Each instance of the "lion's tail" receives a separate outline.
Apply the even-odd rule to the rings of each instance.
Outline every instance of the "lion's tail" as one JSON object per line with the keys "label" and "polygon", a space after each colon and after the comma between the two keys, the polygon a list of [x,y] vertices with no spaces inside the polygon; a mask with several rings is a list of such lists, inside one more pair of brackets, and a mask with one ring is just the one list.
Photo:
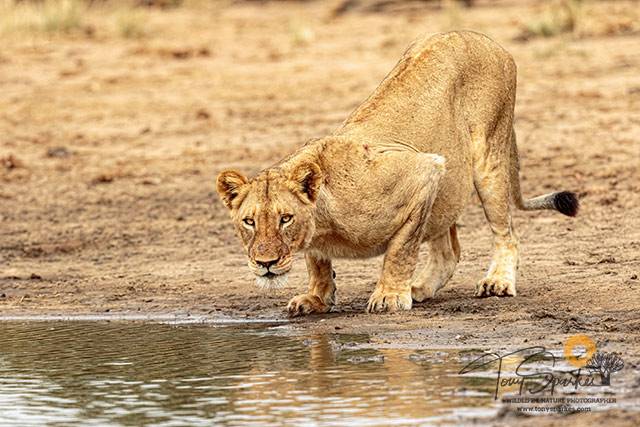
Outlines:
{"label": "lion's tail", "polygon": [[515,132],[512,133],[511,156],[511,178],[510,176],[512,198],[517,208],[523,210],[555,210],[565,215],[573,217],[577,215],[579,208],[579,201],[576,193],[568,191],[553,192],[529,199],[523,199],[520,188],[519,171],[519,161],[515,136]]}

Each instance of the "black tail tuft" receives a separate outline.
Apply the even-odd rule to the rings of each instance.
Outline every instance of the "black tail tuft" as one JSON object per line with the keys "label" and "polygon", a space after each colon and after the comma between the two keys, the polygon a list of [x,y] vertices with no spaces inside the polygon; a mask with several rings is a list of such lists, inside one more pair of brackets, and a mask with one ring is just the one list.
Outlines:
{"label": "black tail tuft", "polygon": [[568,216],[574,217],[578,213],[579,207],[579,201],[577,196],[575,193],[567,191],[563,191],[555,194],[554,196],[553,203],[556,209],[561,213]]}

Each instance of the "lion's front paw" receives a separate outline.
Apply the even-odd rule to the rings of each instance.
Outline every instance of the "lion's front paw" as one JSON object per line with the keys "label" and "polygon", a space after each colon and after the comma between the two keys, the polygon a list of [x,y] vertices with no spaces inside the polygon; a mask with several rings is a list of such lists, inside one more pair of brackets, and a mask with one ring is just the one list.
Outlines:
{"label": "lion's front paw", "polygon": [[301,294],[291,299],[287,307],[287,309],[289,316],[293,317],[315,313],[325,313],[332,309],[330,305],[324,303],[319,296],[308,294]]}
{"label": "lion's front paw", "polygon": [[368,302],[367,308],[367,312],[371,313],[376,312],[394,312],[400,310],[410,310],[412,306],[412,301],[411,292],[407,293],[385,292],[376,290],[371,296]]}
{"label": "lion's front paw", "polygon": [[516,287],[514,282],[500,278],[488,276],[479,281],[476,287],[475,296],[479,297],[498,296],[502,297],[507,296],[516,296]]}
{"label": "lion's front paw", "polygon": [[423,302],[428,299],[433,298],[435,293],[432,289],[423,287],[412,287],[412,297],[413,301],[418,302]]}

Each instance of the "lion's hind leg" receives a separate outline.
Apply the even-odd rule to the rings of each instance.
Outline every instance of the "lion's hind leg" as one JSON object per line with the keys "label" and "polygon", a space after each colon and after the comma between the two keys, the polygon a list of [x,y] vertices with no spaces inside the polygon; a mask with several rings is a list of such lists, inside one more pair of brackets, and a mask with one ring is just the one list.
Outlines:
{"label": "lion's hind leg", "polygon": [[512,174],[511,168],[515,167],[511,154],[511,148],[513,133],[509,116],[504,115],[496,128],[492,136],[484,142],[475,140],[478,151],[474,155],[474,183],[492,232],[494,237],[494,251],[489,269],[485,277],[477,283],[475,295],[479,297],[494,296],[516,296],[516,280],[518,264],[518,241],[513,228],[510,203],[511,199],[511,185],[510,181]]}
{"label": "lion's hind leg", "polygon": [[446,284],[453,274],[460,258],[460,248],[457,236],[456,226],[455,224],[450,228],[449,232],[438,238],[428,242],[429,250],[427,264],[420,270],[415,273],[411,284],[413,301],[421,302],[434,296],[436,292]]}

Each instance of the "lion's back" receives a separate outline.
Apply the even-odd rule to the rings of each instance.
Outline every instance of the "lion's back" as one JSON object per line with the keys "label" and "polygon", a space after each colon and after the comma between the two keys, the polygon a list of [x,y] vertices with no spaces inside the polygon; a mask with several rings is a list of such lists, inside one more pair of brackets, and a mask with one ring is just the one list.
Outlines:
{"label": "lion's back", "polygon": [[[476,89],[491,88],[491,92],[486,90],[479,95],[504,97],[505,90],[515,90],[515,64],[511,55],[498,44],[485,35],[470,31],[455,31],[416,39],[407,49],[396,65],[369,97],[355,110],[344,123],[340,133],[344,133],[354,126],[376,133],[385,125],[385,131],[399,133],[414,125],[426,127],[434,123],[442,123],[443,118],[450,114],[453,92],[459,97],[477,96]],[[498,100],[490,99],[491,104]]]}
{"label": "lion's back", "polygon": [[412,146],[419,151],[438,154],[447,159],[447,173],[441,184],[440,194],[434,204],[428,233],[434,237],[446,231],[457,219],[466,204],[473,189],[471,139],[475,133],[486,134],[492,130],[507,107],[512,109],[515,99],[515,64],[510,54],[488,37],[474,32],[463,31],[438,34],[417,39],[408,48],[398,63],[377,88],[350,116],[335,134],[373,143],[400,143]]}

